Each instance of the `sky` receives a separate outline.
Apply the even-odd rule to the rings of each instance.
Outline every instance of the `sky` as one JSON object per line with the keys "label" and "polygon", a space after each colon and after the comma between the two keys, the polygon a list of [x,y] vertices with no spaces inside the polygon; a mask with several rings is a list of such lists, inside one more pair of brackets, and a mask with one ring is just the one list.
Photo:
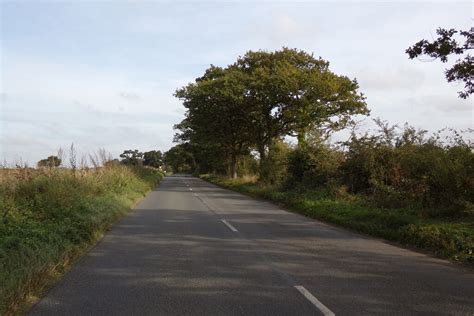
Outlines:
{"label": "sky", "polygon": [[184,119],[184,107],[173,95],[174,91],[199,77],[211,65],[226,66],[250,50],[277,50],[284,46],[301,49],[329,61],[332,72],[357,79],[372,115],[361,123],[361,128],[370,128],[372,118],[378,117],[393,124],[409,124],[432,132],[445,127],[464,129],[473,127],[473,102],[457,98],[457,92],[463,88],[463,84],[446,82],[444,75],[445,64],[425,58],[410,61],[404,50],[422,38],[433,39],[438,27],[469,30],[473,21],[473,3],[449,1],[325,1],[258,1],[66,1],[16,1],[0,0],[0,161],[36,163],[40,159],[56,153],[58,148],[68,148],[72,142],[82,155],[103,148],[116,157],[125,149],[166,150],[173,146],[173,125]]}

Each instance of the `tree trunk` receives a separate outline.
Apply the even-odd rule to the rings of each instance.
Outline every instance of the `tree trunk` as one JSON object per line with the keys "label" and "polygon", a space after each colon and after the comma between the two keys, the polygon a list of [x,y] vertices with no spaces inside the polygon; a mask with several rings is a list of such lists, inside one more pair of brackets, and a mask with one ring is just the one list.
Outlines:
{"label": "tree trunk", "polygon": [[262,174],[264,166],[265,158],[266,160],[265,146],[260,145],[258,146],[259,158],[259,168],[260,176],[261,178]]}
{"label": "tree trunk", "polygon": [[235,154],[232,154],[231,156],[231,160],[230,171],[232,179],[236,179],[237,177],[237,158]]}

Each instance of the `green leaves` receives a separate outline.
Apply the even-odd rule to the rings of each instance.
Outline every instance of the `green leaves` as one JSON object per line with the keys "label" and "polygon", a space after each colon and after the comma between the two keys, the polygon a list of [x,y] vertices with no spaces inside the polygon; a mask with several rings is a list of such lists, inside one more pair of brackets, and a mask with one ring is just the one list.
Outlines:
{"label": "green leaves", "polygon": [[300,50],[285,48],[274,52],[260,51],[250,51],[238,58],[236,62],[225,68],[212,66],[205,71],[204,75],[186,86],[177,90],[175,96],[181,99],[186,109],[186,118],[176,126],[178,133],[175,140],[207,146],[217,146],[223,155],[228,158],[230,170],[234,168],[239,158],[254,149],[259,152],[261,167],[266,158],[270,147],[275,140],[288,135],[297,137],[302,146],[305,142],[307,133],[314,129],[324,129],[328,132],[341,129],[352,122],[351,115],[368,113],[364,96],[359,93],[357,81],[331,72],[327,61]]}
{"label": "green leaves", "polygon": [[37,165],[39,168],[42,167],[47,167],[51,168],[58,167],[61,165],[62,160],[57,156],[49,156],[48,158],[38,161]]}
{"label": "green leaves", "polygon": [[163,156],[161,152],[162,151],[156,150],[158,151],[152,150],[151,151],[145,152],[143,155],[143,164],[146,166],[150,166],[156,168],[158,168],[162,166],[163,162]]}
{"label": "green leaves", "polygon": [[[448,29],[438,28],[436,32],[439,37],[432,42],[423,39],[407,49],[406,52],[411,60],[421,55],[426,55],[435,59],[439,58],[441,62],[446,63],[450,55],[463,55],[474,48],[474,33],[472,28],[468,31],[458,31],[454,29]],[[463,59],[459,58],[451,68],[446,68],[445,75],[448,82],[457,81],[464,82],[465,86],[463,91],[458,92],[460,98],[467,99],[474,91],[474,85],[473,81],[474,73],[474,58],[468,54]],[[453,37],[458,33],[465,38],[465,43],[459,42]]]}

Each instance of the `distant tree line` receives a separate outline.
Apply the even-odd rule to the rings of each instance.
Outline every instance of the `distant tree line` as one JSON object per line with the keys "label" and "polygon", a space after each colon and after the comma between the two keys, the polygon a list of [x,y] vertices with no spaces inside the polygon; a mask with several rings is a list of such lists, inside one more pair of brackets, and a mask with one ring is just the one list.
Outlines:
{"label": "distant tree line", "polygon": [[163,153],[159,150],[153,150],[146,152],[141,152],[137,149],[133,150],[126,150],[120,155],[120,159],[121,157],[120,163],[128,165],[147,166],[157,168],[161,168],[163,165]]}
{"label": "distant tree line", "polygon": [[[102,149],[99,153],[100,158],[95,154],[89,155],[91,163],[95,166],[104,165],[112,163],[119,163],[127,165],[140,166],[147,166],[155,168],[162,168],[164,165],[164,158],[162,152],[159,150],[153,150],[145,152],[141,152],[136,149],[132,150],[124,150],[122,154],[119,155],[120,159],[111,159],[113,158]],[[56,168],[61,166],[63,153],[60,149],[60,154],[50,156],[37,162],[37,168]],[[76,168],[76,156],[74,147],[71,147],[71,151],[70,164],[72,168]]]}
{"label": "distant tree line", "polygon": [[59,167],[63,161],[57,156],[52,155],[45,159],[38,161],[37,166],[40,168],[45,168],[43,167],[52,168]]}

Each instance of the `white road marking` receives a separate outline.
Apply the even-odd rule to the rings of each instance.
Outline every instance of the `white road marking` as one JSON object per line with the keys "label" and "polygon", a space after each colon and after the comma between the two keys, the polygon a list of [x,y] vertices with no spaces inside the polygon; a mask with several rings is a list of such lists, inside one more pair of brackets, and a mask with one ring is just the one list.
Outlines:
{"label": "white road marking", "polygon": [[230,230],[234,232],[238,232],[238,230],[233,226],[225,220],[221,219],[221,220]]}
{"label": "white road marking", "polygon": [[191,191],[194,189],[190,188],[188,189]]}
{"label": "white road marking", "polygon": [[193,193],[193,195],[197,197],[198,195],[199,194]]}
{"label": "white road marking", "polygon": [[293,286],[302,294],[326,316],[335,316],[335,314],[330,310],[315,297],[307,290],[302,286]]}

